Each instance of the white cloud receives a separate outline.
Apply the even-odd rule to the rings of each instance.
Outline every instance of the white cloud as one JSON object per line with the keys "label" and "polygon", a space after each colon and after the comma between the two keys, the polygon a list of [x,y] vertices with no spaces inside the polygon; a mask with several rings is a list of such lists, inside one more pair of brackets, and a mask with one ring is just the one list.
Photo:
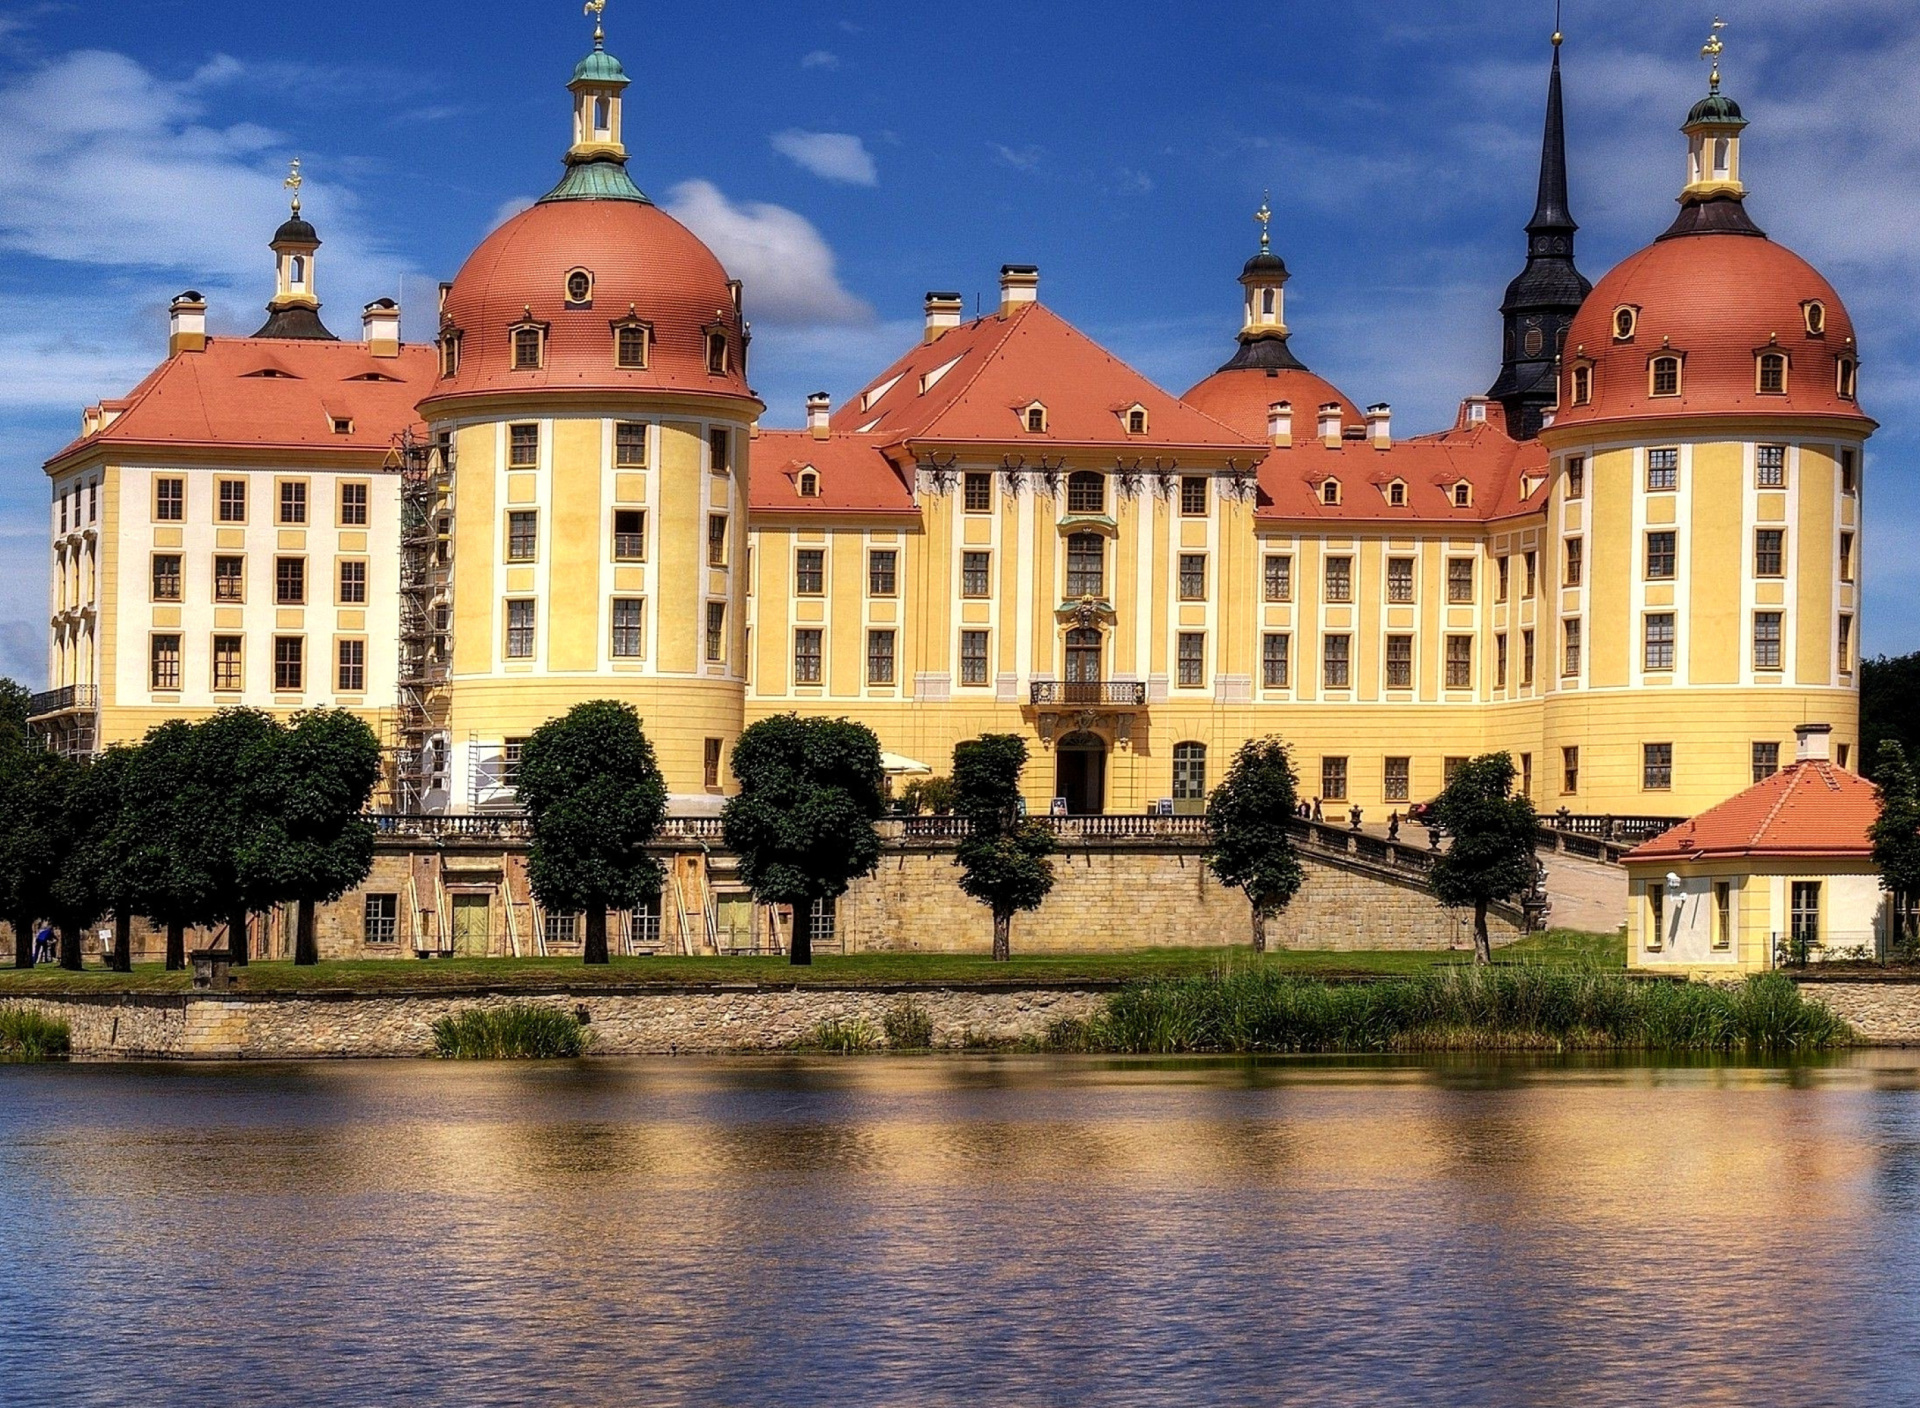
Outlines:
{"label": "white cloud", "polygon": [[0,674],[35,690],[41,689],[46,677],[47,626],[46,621],[47,540],[43,532],[0,532],[0,577],[9,582],[9,590],[0,606]]}
{"label": "white cloud", "polygon": [[757,321],[803,325],[861,324],[873,317],[871,308],[840,285],[833,251],[815,227],[799,213],[771,203],[733,202],[708,180],[690,180],[669,191],[666,208],[712,247],[733,276],[743,280],[748,315]]}
{"label": "white cloud", "polygon": [[989,147],[1000,162],[1019,170],[1033,170],[1038,166],[1044,155],[1043,149],[1034,145],[1028,145],[1017,148],[1012,148],[1000,143],[990,143]]}
{"label": "white cloud", "polygon": [[490,233],[518,215],[531,208],[537,203],[534,197],[522,195],[506,200],[497,207],[487,229]]}
{"label": "white cloud", "polygon": [[873,186],[878,184],[877,164],[860,137],[852,134],[808,131],[789,129],[771,136],[770,141],[775,151],[786,156],[807,171],[826,180],[852,185]]}
{"label": "white cloud", "polygon": [[800,61],[800,67],[808,69],[823,69],[832,70],[840,67],[841,61],[837,55],[824,49],[816,49],[805,54]]}

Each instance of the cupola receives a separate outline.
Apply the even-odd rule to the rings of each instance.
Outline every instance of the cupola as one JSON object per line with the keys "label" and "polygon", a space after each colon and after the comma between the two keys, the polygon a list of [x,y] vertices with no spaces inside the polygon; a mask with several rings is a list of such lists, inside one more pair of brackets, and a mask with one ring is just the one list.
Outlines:
{"label": "cupola", "polygon": [[255,337],[335,341],[334,335],[320,322],[315,270],[316,258],[321,242],[313,225],[303,217],[300,192],[304,184],[300,160],[295,158],[284,185],[292,193],[290,218],[278,228],[270,244],[276,263],[276,293],[267,306],[268,319]]}
{"label": "cupola", "polygon": [[1283,260],[1272,252],[1270,240],[1271,207],[1268,200],[1264,199],[1255,217],[1261,226],[1259,251],[1247,261],[1239,281],[1245,293],[1242,339],[1265,338],[1285,338],[1288,332],[1284,315],[1284,288],[1290,276]]}
{"label": "cupola", "polygon": [[647,198],[627,174],[628,149],[624,141],[624,94],[631,82],[618,59],[606,51],[603,18],[606,0],[592,0],[585,7],[596,19],[592,51],[577,64],[568,87],[573,97],[573,142],[565,157],[566,175],[541,203],[570,200],[621,199],[645,202]]}
{"label": "cupola", "polygon": [[1748,124],[1736,102],[1721,92],[1720,58],[1725,49],[1719,34],[1725,23],[1717,18],[1700,57],[1711,61],[1708,95],[1693,105],[1681,129],[1687,139],[1686,180],[1679,197],[1681,212],[1663,238],[1700,233],[1761,235],[1742,204],[1747,193],[1740,176],[1740,137]]}

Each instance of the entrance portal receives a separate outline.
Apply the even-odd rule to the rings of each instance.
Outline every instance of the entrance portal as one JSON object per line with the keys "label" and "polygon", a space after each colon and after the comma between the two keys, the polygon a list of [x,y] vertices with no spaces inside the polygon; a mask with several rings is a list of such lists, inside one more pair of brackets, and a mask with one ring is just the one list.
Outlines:
{"label": "entrance portal", "polygon": [[1098,815],[1104,811],[1107,746],[1097,735],[1087,732],[1076,732],[1061,739],[1056,745],[1056,796],[1065,797],[1069,813],[1073,815]]}

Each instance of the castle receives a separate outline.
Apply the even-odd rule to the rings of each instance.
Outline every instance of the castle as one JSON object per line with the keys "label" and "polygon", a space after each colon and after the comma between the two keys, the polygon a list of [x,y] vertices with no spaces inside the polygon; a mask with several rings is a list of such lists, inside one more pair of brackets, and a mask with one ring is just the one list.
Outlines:
{"label": "castle", "polygon": [[1830,722],[1840,767],[1856,747],[1861,507],[1870,421],[1857,402],[1859,354],[1845,306],[1819,273],[1752,223],[1740,174],[1745,120],[1718,80],[1685,117],[1685,175],[1671,227],[1591,287],[1575,266],[1556,34],[1537,200],[1523,270],[1507,291],[1499,376],[1440,433],[1398,436],[1387,405],[1361,406],[1307,368],[1291,346],[1284,263],[1264,235],[1242,272],[1238,342],[1224,366],[1179,397],[1158,388],[1047,308],[1036,268],[1005,266],[999,308],[968,322],[958,294],[927,295],[924,338],[846,402],[809,398],[804,431],[762,430],[748,362],[752,292],[632,181],[622,127],[629,77],[599,37],[571,77],[573,139],[558,186],[488,236],[442,293],[437,343],[405,344],[391,300],[366,307],[361,341],[338,341],[320,317],[321,237],[298,208],[273,237],[277,290],[254,337],[210,337],[201,296],[175,299],[167,359],[125,397],[87,408],[80,437],[48,461],[53,589],[49,690],[34,700],[35,730],[77,754],[226,706],[351,708],[389,741],[393,808],[453,814],[511,808],[519,741],[579,701],[613,696],[637,706],[683,816],[718,807],[734,740],[752,719],[787,710],[851,717],[875,729],[895,773],[944,772],[956,741],[997,730],[1030,740],[1029,803],[1073,812],[1196,811],[1243,739],[1277,733],[1292,742],[1304,793],[1380,815],[1435,794],[1454,759],[1505,748],[1543,811],[1680,816],[1711,806],[1775,769],[1800,722]]}

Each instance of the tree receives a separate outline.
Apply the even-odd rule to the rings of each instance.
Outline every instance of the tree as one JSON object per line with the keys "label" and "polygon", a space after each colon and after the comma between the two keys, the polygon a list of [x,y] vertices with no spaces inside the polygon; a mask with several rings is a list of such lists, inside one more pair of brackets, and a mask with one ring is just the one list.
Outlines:
{"label": "tree", "polygon": [[961,891],[989,907],[993,918],[993,957],[997,962],[1011,959],[1010,930],[1013,913],[1037,909],[1053,887],[1054,835],[1044,824],[1022,814],[1019,781],[1027,760],[1026,743],[1016,734],[991,734],[956,745],[953,762],[954,814],[969,824],[954,860],[962,869]]}
{"label": "tree", "polygon": [[165,968],[173,972],[186,968],[184,935],[188,926],[210,926],[221,921],[221,894],[215,877],[219,865],[208,844],[219,833],[207,825],[203,807],[209,804],[195,776],[196,729],[183,720],[171,720],[151,730],[137,751],[124,778],[119,847],[130,889],[138,896],[138,911],[166,930]]}
{"label": "tree", "polygon": [[137,874],[130,863],[134,835],[128,805],[128,778],[138,762],[139,748],[117,743],[93,759],[79,774],[72,796],[74,814],[68,828],[68,847],[54,891],[56,909],[78,917],[75,928],[83,928],[109,912],[115,919],[115,940],[110,967],[119,972],[131,972],[131,932],[133,915],[141,904]]}
{"label": "tree", "polygon": [[0,676],[0,729],[10,729],[24,741],[28,738],[28,719],[30,715],[31,693],[25,686],[10,678]]}
{"label": "tree", "polygon": [[195,727],[187,783],[182,801],[203,831],[197,850],[204,858],[217,900],[215,909],[228,922],[228,948],[233,964],[244,967],[249,962],[248,921],[250,914],[278,902],[271,870],[262,864],[265,843],[261,834],[272,827],[276,802],[271,790],[277,776],[276,755],[286,730],[268,714],[256,709],[224,709]]}
{"label": "tree", "polygon": [[1882,755],[1879,745],[1886,740],[1898,741],[1910,759],[1920,756],[1920,651],[1903,656],[1866,659],[1860,663],[1860,758],[1877,764]]}
{"label": "tree", "polygon": [[65,799],[78,764],[34,746],[22,734],[0,727],[0,906],[15,935],[15,967],[32,967],[34,921],[51,916],[51,889],[60,869],[67,811]]}
{"label": "tree", "polygon": [[532,892],[546,910],[586,913],[585,963],[608,964],[607,910],[632,908],[645,896],[657,894],[664,878],[658,862],[644,850],[656,837],[666,817],[667,791],[652,747],[631,704],[606,700],[583,703],[534,731],[523,747],[516,785],[534,836],[527,866]]}
{"label": "tree", "polygon": [[1870,829],[1874,861],[1881,874],[1881,886],[1892,895],[1897,941],[1914,941],[1912,914],[1915,902],[1920,899],[1920,787],[1904,747],[1896,739],[1882,739],[1875,761],[1874,775],[1879,796],[1879,816]]}
{"label": "tree", "polygon": [[1287,745],[1275,737],[1247,741],[1239,750],[1222,781],[1208,799],[1206,817],[1211,839],[1205,860],[1223,885],[1244,891],[1251,905],[1254,952],[1265,952],[1268,921],[1291,901],[1303,883],[1304,874],[1294,848],[1290,828],[1296,806],[1296,778]]}
{"label": "tree", "polygon": [[904,787],[899,797],[899,810],[908,815],[918,815],[924,812],[944,816],[953,811],[954,787],[951,778],[934,776],[914,780]]}
{"label": "tree", "polygon": [[1484,965],[1492,961],[1486,914],[1491,902],[1516,899],[1534,886],[1538,873],[1535,851],[1538,821],[1530,800],[1513,792],[1515,769],[1510,754],[1499,752],[1474,758],[1461,765],[1434,804],[1433,821],[1452,839],[1449,848],[1436,857],[1428,880],[1431,891],[1443,905],[1473,907],[1476,963]]}
{"label": "tree", "polygon": [[815,902],[839,898],[853,879],[872,873],[879,861],[880,843],[874,823],[884,812],[879,741],[869,728],[843,719],[805,718],[790,713],[758,721],[743,732],[732,751],[732,770],[742,790],[727,803],[722,817],[726,845],[740,856],[741,875],[761,903],[793,906],[790,963],[804,966],[812,962],[812,912]]}
{"label": "tree", "polygon": [[264,757],[263,795],[271,799],[271,809],[251,838],[244,867],[249,890],[259,897],[298,905],[294,962],[302,967],[318,964],[315,905],[332,902],[363,881],[370,871],[377,829],[363,816],[380,773],[381,752],[378,738],[363,721],[343,710],[303,711]]}

